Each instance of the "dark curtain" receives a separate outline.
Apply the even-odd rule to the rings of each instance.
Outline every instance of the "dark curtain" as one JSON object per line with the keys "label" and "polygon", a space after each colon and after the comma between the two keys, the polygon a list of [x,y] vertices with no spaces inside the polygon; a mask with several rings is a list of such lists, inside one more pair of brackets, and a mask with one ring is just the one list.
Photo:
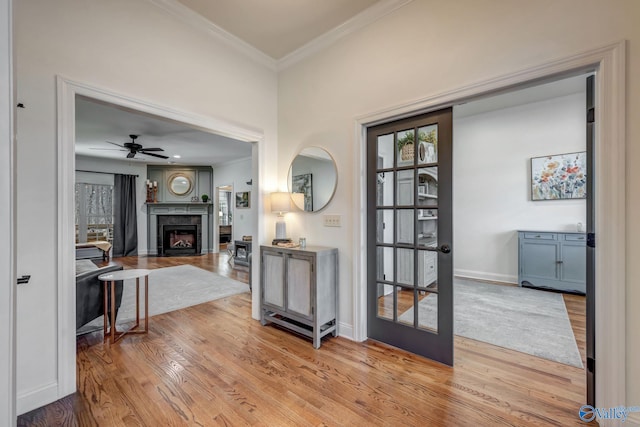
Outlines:
{"label": "dark curtain", "polygon": [[130,175],[114,174],[114,222],[113,257],[130,256],[137,255],[138,240],[137,233],[136,191],[136,175]]}

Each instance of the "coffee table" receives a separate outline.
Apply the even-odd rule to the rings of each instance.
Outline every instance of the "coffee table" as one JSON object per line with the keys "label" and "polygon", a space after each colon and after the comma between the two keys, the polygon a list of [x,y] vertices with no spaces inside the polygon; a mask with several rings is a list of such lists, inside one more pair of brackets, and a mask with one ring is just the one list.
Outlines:
{"label": "coffee table", "polygon": [[[109,339],[110,343],[114,343],[127,334],[148,334],[148,276],[152,270],[144,269],[129,269],[127,270],[120,270],[102,274],[97,278],[103,282],[104,304],[104,342]],[[136,323],[132,327],[125,331],[117,331],[116,326],[116,316],[115,301],[116,297],[115,282],[122,280],[122,281],[136,278]],[[138,329],[140,325],[139,288],[140,280],[144,276],[145,286],[145,306],[144,329]],[[107,328],[107,313],[110,317],[110,329]],[[110,294],[112,304],[108,313],[108,302]]]}

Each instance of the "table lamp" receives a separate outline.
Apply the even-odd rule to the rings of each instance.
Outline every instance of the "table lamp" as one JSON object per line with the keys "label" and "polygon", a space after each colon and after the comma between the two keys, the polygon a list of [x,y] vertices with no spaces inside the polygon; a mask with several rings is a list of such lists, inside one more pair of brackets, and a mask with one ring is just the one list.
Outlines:
{"label": "table lamp", "polygon": [[286,224],[284,220],[284,214],[291,210],[291,200],[289,192],[275,192],[270,194],[271,207],[271,211],[278,213],[278,219],[276,223],[276,235],[273,244],[285,241],[290,241],[286,236]]}

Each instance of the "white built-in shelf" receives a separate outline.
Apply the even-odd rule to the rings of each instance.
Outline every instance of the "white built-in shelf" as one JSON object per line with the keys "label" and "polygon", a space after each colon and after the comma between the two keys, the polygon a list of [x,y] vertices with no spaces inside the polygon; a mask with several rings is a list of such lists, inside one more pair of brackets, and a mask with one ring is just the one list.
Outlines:
{"label": "white built-in shelf", "polygon": [[418,220],[436,220],[439,218],[436,216],[433,216],[429,217],[418,217]]}

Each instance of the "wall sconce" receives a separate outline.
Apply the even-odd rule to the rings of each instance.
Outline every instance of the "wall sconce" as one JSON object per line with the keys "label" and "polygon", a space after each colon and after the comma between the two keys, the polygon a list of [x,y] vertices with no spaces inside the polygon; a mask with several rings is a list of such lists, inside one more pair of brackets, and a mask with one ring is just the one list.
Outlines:
{"label": "wall sconce", "polygon": [[289,192],[275,192],[270,194],[271,208],[271,212],[276,212],[278,215],[278,220],[276,223],[276,236],[272,243],[274,245],[280,242],[290,242],[291,240],[286,237],[286,224],[284,220],[284,214],[291,211],[291,198]]}

